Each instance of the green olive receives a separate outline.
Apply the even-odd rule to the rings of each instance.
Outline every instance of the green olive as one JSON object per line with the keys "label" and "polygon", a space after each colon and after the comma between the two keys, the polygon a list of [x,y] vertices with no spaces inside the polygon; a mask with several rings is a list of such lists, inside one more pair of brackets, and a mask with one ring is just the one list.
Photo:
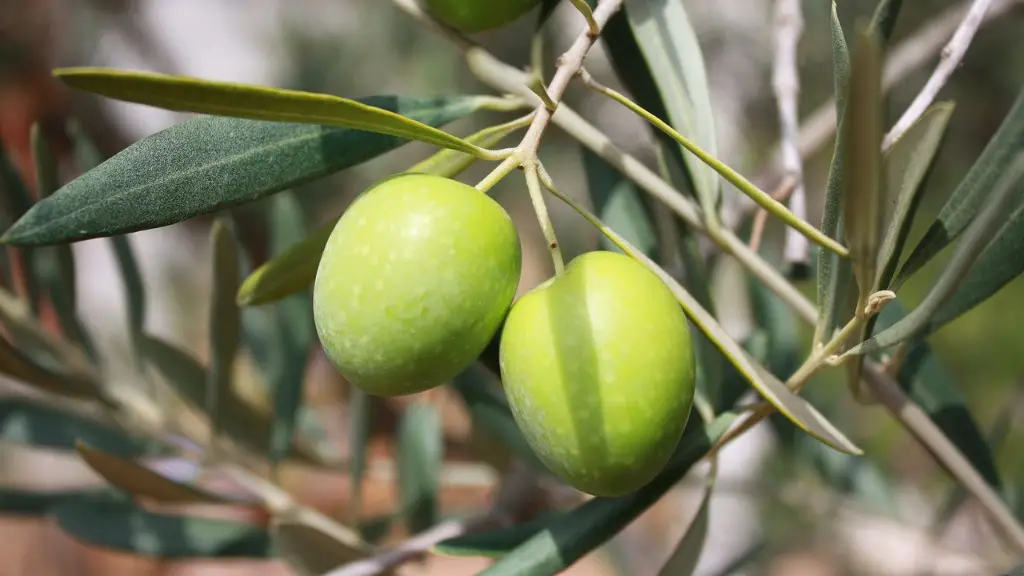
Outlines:
{"label": "green olive", "polygon": [[373,395],[388,396],[411,394],[445,383],[474,361],[497,332],[515,296],[521,272],[521,250],[518,234],[508,213],[493,199],[465,184],[435,175],[403,174],[381,181],[356,199],[337,223],[324,249],[314,285],[314,317],[318,335],[329,359],[350,383]]}
{"label": "green olive", "polygon": [[474,33],[501,27],[515,20],[539,4],[540,0],[428,0],[427,5],[429,10],[433,15],[446,24],[465,33]]}
{"label": "green olive", "polygon": [[695,361],[687,319],[669,289],[647,267],[620,253],[597,251],[577,257],[561,274],[533,289],[513,305],[503,329],[500,346],[501,375],[513,416],[530,446],[550,471],[583,492],[598,496],[617,496],[629,493],[648,483],[666,464],[679,441],[691,410],[695,388]]}

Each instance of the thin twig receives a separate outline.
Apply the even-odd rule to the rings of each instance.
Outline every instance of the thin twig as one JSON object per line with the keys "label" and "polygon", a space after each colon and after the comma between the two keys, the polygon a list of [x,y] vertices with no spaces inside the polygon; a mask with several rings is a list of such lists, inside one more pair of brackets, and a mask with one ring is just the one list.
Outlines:
{"label": "thin twig", "polygon": [[975,0],[949,42],[942,50],[940,61],[928,81],[893,127],[883,139],[883,148],[887,149],[913,125],[924,113],[934,100],[938,93],[961,62],[993,0]]}
{"label": "thin twig", "polygon": [[[750,248],[754,253],[759,252],[761,243],[769,214],[764,208],[759,208],[752,224],[751,232],[748,244]],[[796,181],[788,176],[776,189],[771,192],[772,198],[780,202],[785,202],[796,187]]]}
{"label": "thin twig", "polygon": [[[795,182],[790,201],[790,209],[801,221],[807,218],[802,159],[798,145],[798,99],[800,88],[797,57],[798,46],[804,26],[800,0],[776,0],[775,21],[775,51],[772,82],[779,114],[782,161],[785,174]],[[786,228],[784,259],[789,264],[807,263],[809,254],[809,246],[806,238],[791,227]]]}

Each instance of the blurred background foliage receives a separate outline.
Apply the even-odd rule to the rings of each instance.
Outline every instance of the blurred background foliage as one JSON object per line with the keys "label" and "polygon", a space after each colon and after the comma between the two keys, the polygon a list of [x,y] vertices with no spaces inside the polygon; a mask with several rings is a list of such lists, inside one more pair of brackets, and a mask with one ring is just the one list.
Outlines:
{"label": "blurred background foliage", "polygon": [[[355,97],[384,93],[417,94],[486,93],[454,51],[383,0],[175,0],[4,0],[0,5],[0,134],[6,155],[22,174],[31,174],[29,126],[38,121],[56,143],[70,146],[60,127],[74,117],[106,156],[163,127],[183,121],[187,115],[102,100],[68,91],[49,76],[52,66],[102,65],[256,83]],[[763,175],[778,137],[777,114],[770,86],[771,1],[686,0],[706,58],[722,159],[748,176]],[[982,27],[962,64],[939,97],[958,103],[907,246],[913,246],[995,131],[1024,81],[1024,1]],[[834,499],[810,497],[821,484],[809,471],[795,472],[787,457],[765,459],[773,447],[752,440],[735,451],[740,487],[756,497],[724,513],[732,523],[759,524],[774,554],[765,554],[752,574],[872,574],[874,564],[850,561],[828,541],[835,531],[815,532],[829,522]],[[1018,278],[996,295],[929,338],[937,356],[954,377],[983,431],[992,429],[1000,418],[1024,422],[1024,278]],[[208,269],[204,249],[210,218],[201,218],[164,230],[132,235],[150,296],[148,320],[153,331],[205,360]],[[943,501],[953,488],[920,447],[880,409],[858,407],[849,398],[836,370],[828,372],[809,388],[837,414],[836,420],[889,475],[899,494],[898,509],[881,509],[917,527],[930,525],[931,503]],[[79,307],[113,359],[109,370],[131,381],[128,342],[123,338],[120,284],[107,257],[90,241],[75,246],[80,283]],[[431,149],[415,142],[367,163],[296,190],[310,229],[340,214],[353,197],[375,181],[425,158]],[[654,508],[605,550],[615,561],[581,565],[580,573],[652,573],[658,563],[645,557],[650,547],[671,546],[673,539],[661,534],[669,524],[677,534],[694,502],[672,501]],[[800,46],[801,112],[805,117],[833,96],[828,1],[804,0],[805,31]],[[331,451],[345,457],[348,391],[318,353],[307,376],[306,401],[322,421]],[[626,111],[573,85],[566,99],[626,150],[653,164],[648,127]],[[521,178],[507,178],[492,193],[509,209],[522,233],[526,257],[521,292],[549,275],[550,265]],[[554,129],[545,139],[541,157],[564,192],[587,202],[587,184],[576,145]],[[293,470],[295,497],[341,516],[348,507],[344,474]],[[507,28],[477,38],[500,59],[525,67],[534,20],[528,16]],[[240,236],[255,264],[267,259],[265,214],[274,198],[237,208]],[[406,400],[375,400],[370,463],[395,453],[391,442]],[[891,45],[898,46],[957,3],[947,0],[905,1]],[[597,233],[560,202],[551,209],[568,257],[598,247]],[[733,264],[716,259],[713,290],[722,316],[742,332],[743,318],[730,308],[745,288]],[[477,454],[467,418],[453,407],[444,411],[447,459],[469,461]],[[887,103],[890,125],[923,85],[936,58],[934,54],[895,83]],[[828,143],[805,161],[811,222],[817,222],[832,148]],[[576,34],[583,21],[565,5],[547,29],[546,58],[549,67]],[[1009,478],[1024,480],[1024,427],[1013,426],[996,450],[999,466]],[[0,474],[26,482],[42,473],[68,482],[56,457],[27,469],[6,449]],[[952,251],[948,249],[909,282],[900,294],[908,308],[923,296]],[[467,481],[467,487],[441,504],[448,512],[479,507],[489,494],[487,481]],[[383,488],[364,488],[364,511],[384,512],[395,504],[394,477],[383,473]],[[875,0],[841,0],[838,17],[848,28],[874,11]],[[448,125],[447,130],[466,135],[498,121],[484,112]],[[593,51],[587,66],[601,81],[618,88],[603,49]],[[7,544],[0,546],[0,574],[21,574],[17,558],[30,553]],[[240,382],[253,382],[253,358],[242,357]],[[459,178],[472,184],[487,172],[487,166],[477,165]],[[456,563],[435,568],[439,574],[472,569]],[[782,228],[773,222],[766,241],[779,243]],[[99,573],[78,563],[58,573]],[[130,572],[140,567],[124,559],[118,568]],[[813,298],[812,279],[799,286]],[[808,345],[810,330],[800,333]]]}

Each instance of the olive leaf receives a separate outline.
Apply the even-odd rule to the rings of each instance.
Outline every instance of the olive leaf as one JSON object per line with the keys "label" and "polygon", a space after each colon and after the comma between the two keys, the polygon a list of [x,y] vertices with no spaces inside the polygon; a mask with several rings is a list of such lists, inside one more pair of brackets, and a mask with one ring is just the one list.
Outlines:
{"label": "olive leaf", "polygon": [[418,533],[438,523],[439,501],[440,474],[443,461],[443,441],[440,417],[435,406],[425,402],[416,402],[406,408],[399,424],[397,443],[398,482],[401,505],[410,533]]}
{"label": "olive leaf", "polygon": [[[693,141],[713,157],[717,150],[713,114],[703,58],[699,42],[682,1],[648,0],[625,0],[624,10],[635,40],[649,67],[667,112],[666,120],[679,132]],[[684,154],[683,158],[705,216],[713,225],[717,222],[721,191],[718,176],[707,164],[691,154]]]}
{"label": "olive leaf", "polygon": [[[846,171],[844,166],[848,128],[845,119],[851,69],[850,58],[845,36],[833,0],[831,8],[831,29],[835,103],[837,119],[836,141],[826,183],[821,230],[826,235],[834,239],[845,238],[842,205]],[[815,330],[815,341],[822,343],[827,342],[840,323],[851,316],[855,303],[850,289],[853,275],[850,260],[841,258],[833,252],[819,249],[817,260],[817,302],[821,311]]]}
{"label": "olive leaf", "polygon": [[[16,169],[9,161],[6,155],[2,141],[0,141],[0,208],[5,208],[9,214],[12,221],[16,221],[33,206],[34,200]],[[24,274],[25,287],[30,308],[35,315],[39,314],[41,305],[42,291],[36,273]],[[30,247],[23,247],[19,250],[23,268],[30,268],[34,258],[34,250]]]}
{"label": "olive leaf", "polygon": [[102,390],[93,380],[74,374],[54,372],[48,368],[39,365],[32,359],[23,354],[4,338],[0,336],[0,372],[50,393],[72,398],[97,399],[105,398]]}
{"label": "olive leaf", "polygon": [[[142,139],[76,179],[27,211],[3,236],[0,241],[20,246],[69,242],[160,227],[249,202],[363,163],[408,142],[398,137],[357,130],[322,126],[206,116],[195,118]],[[443,125],[480,109],[482,101],[476,97],[411,98],[400,96],[375,96],[361,100],[365,105],[387,110],[433,125]]]}
{"label": "olive leaf", "polygon": [[370,396],[359,388],[351,386],[348,404],[348,432],[349,448],[348,465],[351,479],[350,500],[350,521],[355,522],[360,518],[361,510],[363,481],[367,462],[367,451],[372,424],[371,417],[372,404]]}
{"label": "olive leaf", "polygon": [[301,520],[292,518],[282,518],[274,521],[271,528],[271,535],[282,558],[301,576],[320,576],[340,566],[366,557],[366,551],[352,547],[346,543],[335,538],[314,526]]}
{"label": "olive leaf", "polygon": [[171,480],[137,463],[91,447],[79,441],[76,445],[76,450],[84,462],[112,486],[133,495],[148,498],[164,504],[225,503],[231,503],[233,500],[194,487],[187,484]]}
{"label": "olive leaf", "polygon": [[713,475],[708,481],[708,485],[702,498],[696,514],[666,562],[659,571],[659,576],[689,576],[693,574],[697,567],[709,530],[709,511],[714,481]]}
{"label": "olive leaf", "polygon": [[11,397],[0,400],[0,441],[58,450],[74,450],[77,441],[81,441],[123,458],[133,458],[166,452],[167,446],[163,443],[134,435],[97,419],[81,414],[22,398]]}
{"label": "olive leaf", "polygon": [[1024,87],[1022,87],[1014,103],[994,135],[967,174],[960,182],[940,211],[935,222],[931,225],[905,262],[892,285],[892,289],[896,290],[944,248],[959,237],[968,227],[987,203],[987,199],[998,180],[1010,167],[1017,153],[1024,145]]}
{"label": "olive leaf", "polygon": [[115,99],[179,111],[280,122],[296,122],[357,129],[421,141],[479,156],[482,150],[460,138],[387,109],[362,102],[330,95],[169,75],[111,69],[82,67],[58,69],[53,74],[71,87]]}
{"label": "olive leaf", "polygon": [[276,553],[267,531],[263,527],[245,523],[149,512],[129,501],[104,497],[78,497],[66,499],[52,510],[51,515],[64,533],[87,546],[136,555],[168,560],[202,558],[273,558]]}
{"label": "olive leaf", "polygon": [[65,491],[35,491],[0,487],[0,515],[7,517],[37,517],[48,516],[52,509],[69,500],[80,499],[103,500],[101,499],[122,500],[128,499],[123,493],[107,488],[93,488]]}
{"label": "olive leaf", "polygon": [[[66,376],[77,383],[85,383],[95,389],[97,398],[104,397],[97,368],[80,348],[44,329],[25,303],[6,290],[0,287],[0,323],[19,347],[18,352],[46,371]],[[0,363],[0,371],[4,368]]]}
{"label": "olive leaf", "polygon": [[[145,288],[140,269],[129,239],[124,234],[109,237],[121,276],[125,292],[129,333],[132,351],[138,366],[142,365],[143,360],[140,343],[144,333],[146,302]],[[87,172],[100,164],[106,159],[91,141],[78,122],[70,122],[68,128],[68,132],[74,143],[74,154],[80,170]]]}
{"label": "olive leaf", "polygon": [[878,35],[883,47],[889,42],[895,28],[898,17],[902,8],[903,0],[880,0],[876,8],[869,26],[870,30]]}
{"label": "olive leaf", "polygon": [[206,391],[204,407],[210,415],[211,441],[215,446],[225,415],[223,399],[233,396],[232,382],[234,361],[239,343],[240,313],[235,301],[239,280],[239,250],[230,223],[224,219],[218,219],[213,226],[210,234],[212,283],[211,303],[208,321],[210,336],[210,366],[206,374]]}

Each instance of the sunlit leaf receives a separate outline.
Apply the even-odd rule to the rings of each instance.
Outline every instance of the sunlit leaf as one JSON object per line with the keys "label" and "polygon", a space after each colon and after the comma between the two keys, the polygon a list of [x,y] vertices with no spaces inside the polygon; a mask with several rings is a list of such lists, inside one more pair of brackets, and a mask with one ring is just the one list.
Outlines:
{"label": "sunlit leaf", "polygon": [[136,555],[170,560],[177,559],[225,558],[270,558],[276,555],[267,530],[259,526],[232,521],[154,513],[143,509],[128,501],[115,501],[82,497],[67,500],[54,508],[52,514],[61,530],[69,536],[87,546]]}
{"label": "sunlit leaf", "polygon": [[679,481],[721,436],[735,419],[735,415],[730,413],[719,417],[709,425],[695,427],[683,436],[674,454],[664,469],[648,484],[632,494],[616,498],[594,498],[572,510],[554,514],[525,539],[521,533],[517,534],[518,542],[510,543],[514,547],[497,562],[480,574],[492,576],[508,574],[520,576],[547,575],[555,574],[565,569],[618,533],[656,502]]}
{"label": "sunlit leaf", "polygon": [[397,444],[398,483],[401,508],[404,512],[408,528],[411,533],[418,533],[438,523],[440,475],[443,460],[443,441],[440,417],[436,407],[426,402],[416,402],[406,407],[399,424]]}
{"label": "sunlit leaf", "polygon": [[172,110],[280,122],[298,122],[363,130],[416,140],[473,154],[480,154],[480,149],[455,136],[392,111],[362,102],[330,95],[177,76],[103,68],[66,68],[55,70],[54,74],[69,86],[119,100],[150,105]]}
{"label": "sunlit leaf", "polygon": [[186,484],[171,480],[137,463],[91,447],[81,442],[76,445],[77,453],[89,466],[114,487],[134,495],[151,499],[157,502],[168,504],[222,503],[231,502],[231,500]]}
{"label": "sunlit leaf", "polygon": [[[473,155],[450,149],[443,149],[411,167],[408,172],[432,174],[448,178],[453,178],[467,169],[478,159]],[[484,148],[491,148],[513,133],[529,125],[530,116],[525,118],[485,128],[467,137],[466,141]]]}
{"label": "sunlit leaf", "polygon": [[[679,132],[692,140],[712,156],[717,154],[714,118],[700,44],[681,0],[625,0],[624,9],[638,46],[646,60],[667,112],[666,120]],[[706,217],[716,223],[720,198],[720,182],[716,173],[699,159],[688,153],[683,155],[695,191]]]}
{"label": "sunlit leaf", "polygon": [[[160,227],[259,199],[368,161],[408,142],[401,138],[364,131],[323,126],[201,116],[157,133],[134,144],[58,190],[53,196],[33,207],[6,232],[1,240],[15,246],[60,243]],[[362,100],[365,104],[405,115],[431,125],[443,125],[480,109],[481,99],[473,97],[410,98],[399,96],[376,96]]]}
{"label": "sunlit leaf", "polygon": [[139,437],[101,421],[79,414],[26,399],[10,397],[0,400],[0,441],[30,445],[41,448],[64,450],[74,450],[76,442],[81,441],[123,458],[136,458],[144,455],[162,453],[167,446],[153,440]]}
{"label": "sunlit leaf", "polygon": [[1024,146],[1024,86],[997,131],[966,175],[943,206],[936,219],[919,242],[903,266],[893,284],[894,291],[944,248],[960,236],[967,228],[984,206],[989,205],[987,200],[1000,177],[1009,169],[1016,155]]}

